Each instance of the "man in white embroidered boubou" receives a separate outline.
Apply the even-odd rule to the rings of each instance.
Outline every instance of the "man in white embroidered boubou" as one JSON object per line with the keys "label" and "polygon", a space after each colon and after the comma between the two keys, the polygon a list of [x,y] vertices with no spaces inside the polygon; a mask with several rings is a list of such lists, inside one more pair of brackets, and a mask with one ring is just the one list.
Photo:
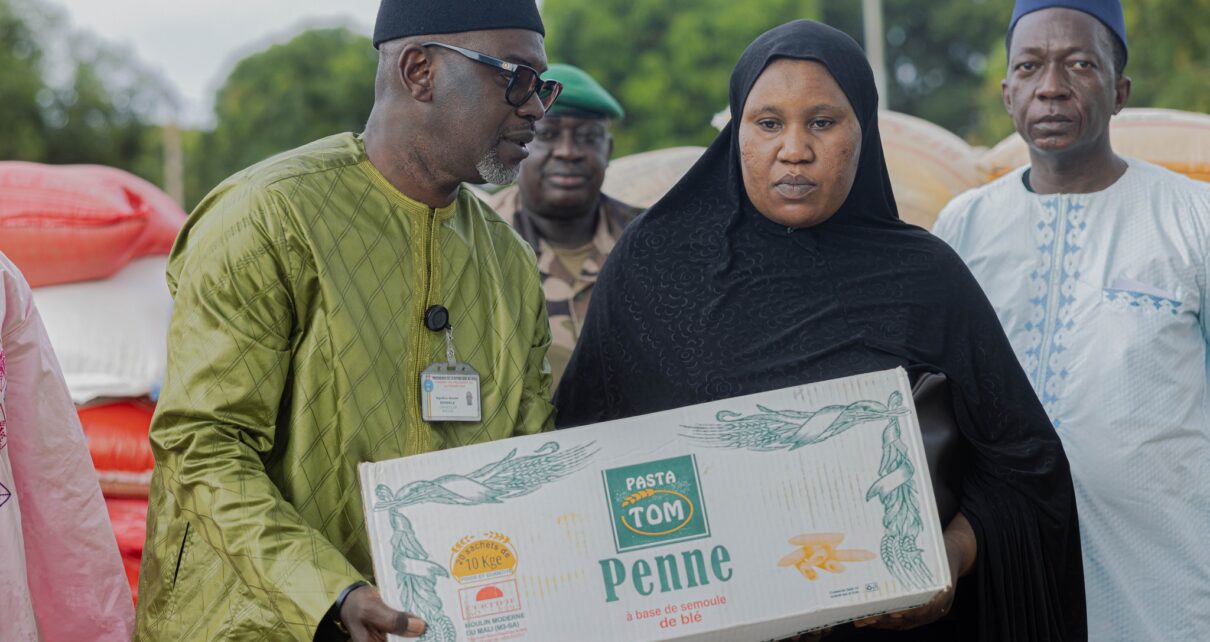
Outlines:
{"label": "man in white embroidered boubou", "polygon": [[1207,382],[1207,289],[1210,248],[1210,186],[1114,153],[1109,140],[1108,122],[1126,103],[1132,83],[1123,73],[1128,55],[1120,0],[1018,0],[1007,38],[1009,68],[1002,84],[1004,104],[1029,148],[1031,165],[957,198],[941,213],[934,232],[957,249],[992,301],[1017,354],[1064,443],[1077,493],[1087,599],[1089,640],[1197,639],[1210,629],[1210,612],[1198,605],[1210,602],[1210,552],[1203,543],[1210,526],[1210,392]]}

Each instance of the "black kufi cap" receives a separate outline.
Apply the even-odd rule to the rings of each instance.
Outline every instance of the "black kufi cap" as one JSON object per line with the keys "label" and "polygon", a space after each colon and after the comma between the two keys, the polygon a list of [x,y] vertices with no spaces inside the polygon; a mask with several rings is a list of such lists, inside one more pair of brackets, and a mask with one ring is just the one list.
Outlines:
{"label": "black kufi cap", "polygon": [[373,36],[373,43],[376,48],[384,42],[414,35],[455,33],[499,29],[527,29],[544,35],[544,27],[535,0],[383,0],[380,5]]}

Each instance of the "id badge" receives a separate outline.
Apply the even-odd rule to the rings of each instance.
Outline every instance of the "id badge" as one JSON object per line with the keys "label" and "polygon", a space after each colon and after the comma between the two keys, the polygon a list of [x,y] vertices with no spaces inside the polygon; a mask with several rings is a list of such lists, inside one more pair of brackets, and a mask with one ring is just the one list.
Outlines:
{"label": "id badge", "polygon": [[472,367],[464,363],[434,363],[422,371],[420,379],[421,392],[422,418],[426,421],[449,421],[476,422],[481,420],[480,387],[480,376]]}

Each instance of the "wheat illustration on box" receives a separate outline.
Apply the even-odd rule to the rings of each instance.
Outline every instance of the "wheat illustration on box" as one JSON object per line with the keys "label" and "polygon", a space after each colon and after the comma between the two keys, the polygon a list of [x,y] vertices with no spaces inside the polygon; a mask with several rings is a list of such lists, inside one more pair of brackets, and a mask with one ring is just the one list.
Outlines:
{"label": "wheat illustration on box", "polygon": [[449,578],[448,568],[432,561],[417,538],[410,521],[402,510],[408,507],[428,503],[468,506],[498,503],[535,492],[544,485],[556,481],[581,469],[595,453],[593,442],[562,450],[558,442],[546,443],[532,453],[518,457],[516,448],[502,458],[465,475],[452,474],[406,484],[393,493],[386,485],[377,485],[375,511],[388,510],[392,529],[392,564],[403,610],[419,616],[429,624],[422,641],[429,642],[455,642],[457,636],[451,619],[447,616],[437,590],[438,578]]}
{"label": "wheat illustration on box", "polygon": [[829,405],[814,411],[774,410],[758,405],[759,413],[746,415],[728,410],[717,412],[715,424],[683,426],[689,430],[685,436],[704,446],[766,452],[793,450],[823,442],[856,426],[871,423],[883,424],[882,441],[883,450],[877,478],[866,492],[866,502],[878,497],[884,508],[883,526],[885,530],[880,547],[881,559],[893,576],[908,587],[923,587],[933,580],[932,573],[924,562],[917,540],[923,526],[914,480],[915,468],[908,457],[906,445],[902,442],[899,418],[909,413],[899,391],[890,394],[886,403],[864,399],[844,405]]}

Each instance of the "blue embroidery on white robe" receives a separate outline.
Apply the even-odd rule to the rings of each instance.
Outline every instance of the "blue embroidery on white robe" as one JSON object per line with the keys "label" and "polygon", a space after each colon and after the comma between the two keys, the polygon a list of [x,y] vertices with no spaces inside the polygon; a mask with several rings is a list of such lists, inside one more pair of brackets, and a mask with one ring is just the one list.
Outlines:
{"label": "blue embroidery on white robe", "polygon": [[1055,196],[1043,202],[1042,218],[1033,229],[1038,242],[1039,264],[1030,274],[1031,314],[1024,327],[1029,334],[1029,344],[1024,354],[1025,370],[1057,429],[1061,424],[1052,405],[1060,398],[1064,383],[1069,374],[1065,366],[1069,332],[1074,328],[1070,310],[1075,300],[1075,287],[1079,277],[1079,254],[1083,244],[1086,222],[1085,208],[1081,203]]}
{"label": "blue embroidery on white robe", "polygon": [[1104,288],[1102,292],[1103,301],[1122,307],[1136,308],[1142,311],[1153,311],[1177,316],[1181,310],[1183,303],[1179,300],[1160,296],[1153,294],[1129,290],[1113,288]]}

